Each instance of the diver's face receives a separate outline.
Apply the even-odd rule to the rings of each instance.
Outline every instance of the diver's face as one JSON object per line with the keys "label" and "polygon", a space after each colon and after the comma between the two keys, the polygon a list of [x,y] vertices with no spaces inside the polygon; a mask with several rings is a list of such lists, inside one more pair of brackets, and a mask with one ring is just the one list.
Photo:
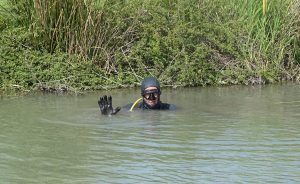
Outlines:
{"label": "diver's face", "polygon": [[146,103],[151,107],[153,107],[158,103],[160,95],[158,90],[157,87],[147,87],[145,90],[145,92],[143,96],[143,98],[145,102]]}

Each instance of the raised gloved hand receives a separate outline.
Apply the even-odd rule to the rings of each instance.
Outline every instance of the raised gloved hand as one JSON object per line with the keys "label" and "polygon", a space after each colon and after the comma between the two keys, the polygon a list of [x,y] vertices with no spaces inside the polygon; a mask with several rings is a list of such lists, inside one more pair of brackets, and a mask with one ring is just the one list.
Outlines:
{"label": "raised gloved hand", "polygon": [[101,96],[99,100],[98,99],[98,104],[100,108],[101,113],[104,115],[114,115],[118,113],[121,109],[121,107],[116,107],[115,110],[112,106],[112,98],[111,96],[107,97],[105,94],[102,98]]}

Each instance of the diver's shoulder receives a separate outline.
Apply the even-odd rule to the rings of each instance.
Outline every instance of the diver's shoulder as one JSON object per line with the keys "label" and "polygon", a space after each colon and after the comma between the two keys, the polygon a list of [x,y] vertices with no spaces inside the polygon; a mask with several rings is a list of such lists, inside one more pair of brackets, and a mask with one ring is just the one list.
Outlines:
{"label": "diver's shoulder", "polygon": [[128,103],[127,105],[123,106],[123,110],[124,109],[128,110],[132,107],[133,103]]}
{"label": "diver's shoulder", "polygon": [[161,108],[159,109],[170,110],[175,110],[176,108],[177,107],[173,104],[165,103],[161,103]]}
{"label": "diver's shoulder", "polygon": [[123,106],[124,109],[129,110],[132,108],[137,109],[138,109],[142,108],[143,104],[142,106],[142,102],[140,102],[136,104],[134,103],[128,103],[127,105]]}

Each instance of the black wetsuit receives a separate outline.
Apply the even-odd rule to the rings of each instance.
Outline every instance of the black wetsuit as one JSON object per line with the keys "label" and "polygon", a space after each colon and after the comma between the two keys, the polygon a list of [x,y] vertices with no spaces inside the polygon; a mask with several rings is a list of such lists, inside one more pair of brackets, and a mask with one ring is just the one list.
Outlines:
{"label": "black wetsuit", "polygon": [[[136,105],[135,109],[141,109],[145,110],[143,109],[159,110],[175,110],[176,108],[177,107],[173,104],[163,103],[159,101],[154,107],[151,107],[148,105],[143,101],[141,102],[140,103]],[[128,110],[132,107],[133,103],[130,103],[123,107],[124,109],[128,109]]]}

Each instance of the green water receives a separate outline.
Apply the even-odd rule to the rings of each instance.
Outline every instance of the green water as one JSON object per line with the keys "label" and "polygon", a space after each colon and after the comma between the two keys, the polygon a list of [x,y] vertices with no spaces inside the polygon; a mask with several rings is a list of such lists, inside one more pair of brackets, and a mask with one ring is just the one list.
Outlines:
{"label": "green water", "polygon": [[[162,101],[177,104],[177,111],[136,111],[131,113],[123,111],[114,117],[101,116],[96,102],[101,92],[81,96],[53,95],[45,94],[22,97],[7,97],[0,99],[0,183],[56,183],[192,183],[300,183],[300,85],[285,85],[245,87],[217,87],[178,89],[163,89]],[[139,90],[117,90],[103,93],[112,94],[115,105],[124,105],[135,100],[139,97]]]}

